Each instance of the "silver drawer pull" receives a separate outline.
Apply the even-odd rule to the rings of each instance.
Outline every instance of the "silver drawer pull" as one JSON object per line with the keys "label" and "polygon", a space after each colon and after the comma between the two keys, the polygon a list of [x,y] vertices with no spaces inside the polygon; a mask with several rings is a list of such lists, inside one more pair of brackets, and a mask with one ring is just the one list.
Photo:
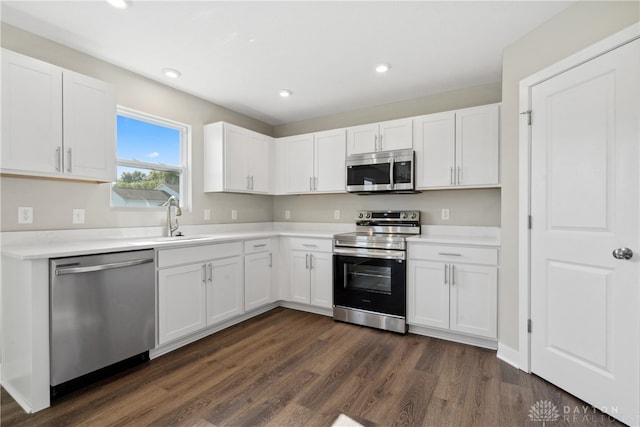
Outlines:
{"label": "silver drawer pull", "polygon": [[438,255],[445,256],[462,256],[462,254],[458,253],[451,253],[443,252],[439,252]]}
{"label": "silver drawer pull", "polygon": [[302,246],[307,247],[318,247],[318,245],[314,244],[302,244]]}
{"label": "silver drawer pull", "polygon": [[266,244],[254,244],[253,247],[256,248],[266,247],[268,245]]}

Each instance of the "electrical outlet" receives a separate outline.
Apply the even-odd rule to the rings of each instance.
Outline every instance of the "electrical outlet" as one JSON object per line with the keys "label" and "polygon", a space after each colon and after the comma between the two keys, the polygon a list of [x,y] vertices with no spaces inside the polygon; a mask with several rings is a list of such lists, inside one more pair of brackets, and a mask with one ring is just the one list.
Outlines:
{"label": "electrical outlet", "polygon": [[207,221],[211,220],[211,210],[209,209],[204,209],[204,220]]}
{"label": "electrical outlet", "polygon": [[85,210],[83,209],[73,209],[73,213],[72,220],[73,224],[84,224],[85,222]]}
{"label": "electrical outlet", "polygon": [[285,210],[285,219],[291,219],[291,214],[290,210]]}
{"label": "electrical outlet", "polygon": [[340,220],[341,212],[340,210],[334,210],[334,219],[338,220],[339,218]]}
{"label": "electrical outlet", "polygon": [[231,211],[231,219],[233,220],[237,220],[237,209],[236,211],[235,209]]}
{"label": "electrical outlet", "polygon": [[31,207],[18,207],[18,223],[21,224],[32,224],[33,222],[33,208]]}
{"label": "electrical outlet", "polygon": [[441,211],[441,219],[443,220],[447,220],[448,222],[450,215],[450,213],[448,208],[443,208]]}

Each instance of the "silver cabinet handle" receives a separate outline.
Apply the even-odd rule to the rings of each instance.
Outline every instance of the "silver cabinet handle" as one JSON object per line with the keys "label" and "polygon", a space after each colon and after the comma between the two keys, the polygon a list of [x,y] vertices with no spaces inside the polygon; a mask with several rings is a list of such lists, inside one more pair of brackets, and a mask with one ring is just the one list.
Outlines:
{"label": "silver cabinet handle", "polygon": [[380,134],[379,143],[379,151],[383,151],[383,134]]}
{"label": "silver cabinet handle", "polygon": [[456,282],[455,281],[455,267],[456,266],[452,265],[450,267],[451,278],[450,281],[452,286],[455,286]]}
{"label": "silver cabinet handle", "polygon": [[632,258],[633,256],[633,252],[631,249],[624,247],[626,248],[618,248],[613,251],[612,254],[614,258],[622,260],[628,260]]}
{"label": "silver cabinet handle", "polygon": [[457,168],[457,184],[460,185],[462,181],[461,176],[461,168],[459,165]]}
{"label": "silver cabinet handle", "polygon": [[438,255],[443,256],[456,256],[458,257],[463,255],[459,253],[457,253],[439,252]]}
{"label": "silver cabinet handle", "polygon": [[256,248],[266,247],[268,245],[266,244],[254,244],[253,247]]}
{"label": "silver cabinet handle", "polygon": [[206,283],[206,264],[202,264],[202,275],[201,273],[202,282]]}
{"label": "silver cabinet handle", "polygon": [[453,185],[454,185],[454,171],[453,173],[454,169],[452,165],[450,168],[450,184]]}
{"label": "silver cabinet handle", "polygon": [[314,191],[317,191],[318,189],[318,177],[314,177]]}
{"label": "silver cabinet handle", "polygon": [[111,263],[88,266],[72,267],[66,267],[56,268],[55,273],[57,275],[77,274],[82,273],[94,272],[107,270],[112,269],[122,268],[134,266],[154,262],[153,258],[147,258],[141,259]]}
{"label": "silver cabinet handle", "polygon": [[319,245],[315,244],[302,244],[302,246],[307,247],[311,247],[315,248]]}
{"label": "silver cabinet handle", "polygon": [[374,137],[374,151],[379,151],[378,144],[378,137],[377,133]]}
{"label": "silver cabinet handle", "polygon": [[305,254],[306,261],[305,262],[305,269],[309,269],[309,254]]}
{"label": "silver cabinet handle", "polygon": [[310,270],[314,268],[313,262],[314,258],[314,255],[312,254],[309,255],[310,261]]}
{"label": "silver cabinet handle", "polygon": [[67,172],[71,173],[72,171],[72,150],[70,147],[67,151]]}
{"label": "silver cabinet handle", "polygon": [[448,283],[448,264],[444,264],[444,285],[446,286]]}
{"label": "silver cabinet handle", "polygon": [[208,264],[209,274],[208,281],[210,282],[214,281],[212,280],[213,278],[212,263],[210,263]]}
{"label": "silver cabinet handle", "polygon": [[57,147],[55,152],[56,162],[55,170],[58,172],[61,172],[62,156],[61,151],[61,147]]}
{"label": "silver cabinet handle", "polygon": [[271,267],[272,267],[272,261],[273,261],[272,257],[272,253],[269,253],[269,262],[268,266]]}
{"label": "silver cabinet handle", "polygon": [[251,184],[251,188],[249,189],[254,190],[254,176],[251,176],[250,179]]}

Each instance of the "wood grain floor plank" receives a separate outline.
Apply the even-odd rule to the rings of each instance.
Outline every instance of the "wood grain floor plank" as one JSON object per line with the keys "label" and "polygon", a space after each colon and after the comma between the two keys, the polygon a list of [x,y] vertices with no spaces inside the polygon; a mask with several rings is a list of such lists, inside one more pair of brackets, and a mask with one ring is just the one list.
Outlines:
{"label": "wood grain floor plank", "polygon": [[[343,413],[365,426],[385,427],[393,425],[430,426],[541,426],[528,418],[529,408],[539,400],[550,400],[560,409],[585,406],[583,402],[534,375],[529,375],[498,360],[493,351],[411,334],[402,335],[336,322],[327,317],[283,308],[278,308],[165,355],[57,399],[52,407],[31,415],[25,414],[4,389],[0,390],[0,425],[5,426],[172,426],[233,427],[260,426],[289,427],[293,426],[328,427]],[[564,418],[554,423],[554,427],[597,426],[620,426],[605,415],[589,415],[578,424]]]}

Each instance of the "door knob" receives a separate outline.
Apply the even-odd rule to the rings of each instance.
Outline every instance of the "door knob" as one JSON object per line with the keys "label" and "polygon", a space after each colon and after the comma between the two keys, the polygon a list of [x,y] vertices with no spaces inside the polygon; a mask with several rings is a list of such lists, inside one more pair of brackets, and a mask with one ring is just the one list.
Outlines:
{"label": "door knob", "polygon": [[632,258],[633,254],[632,250],[628,248],[618,248],[614,250],[613,250],[612,254],[614,258],[619,259],[623,259],[627,260]]}

